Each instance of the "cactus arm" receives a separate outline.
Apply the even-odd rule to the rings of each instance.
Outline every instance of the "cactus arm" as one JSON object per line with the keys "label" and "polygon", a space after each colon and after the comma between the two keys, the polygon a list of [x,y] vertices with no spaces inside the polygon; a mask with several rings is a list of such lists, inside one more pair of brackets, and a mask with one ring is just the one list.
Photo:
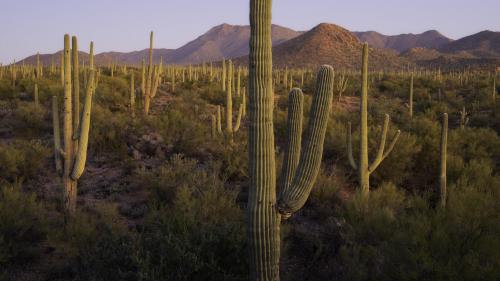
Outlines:
{"label": "cactus arm", "polygon": [[398,130],[392,140],[388,148],[385,152],[383,156],[383,159],[387,158],[388,156],[392,151],[394,149],[395,145],[397,142],[402,131]]}
{"label": "cactus arm", "polygon": [[384,151],[386,142],[389,123],[389,119],[390,119],[388,114],[385,114],[383,128],[381,133],[379,145],[376,157],[372,163],[369,167],[369,171],[372,172],[379,166],[383,159]]}
{"label": "cactus arm", "polygon": [[311,107],[311,115],[305,133],[305,141],[303,146],[299,164],[288,192],[283,193],[278,202],[278,211],[285,217],[299,210],[305,203],[313,186],[320,168],[323,151],[323,147],[328,121],[333,94],[334,71],[332,67],[324,65],[320,69],[317,77],[316,90]]}
{"label": "cactus arm", "polygon": [[57,96],[53,96],[52,99],[52,110],[53,124],[54,146],[54,155],[56,167],[56,171],[57,173],[61,173],[62,169],[62,161],[60,151],[62,150],[61,148],[61,144],[60,127],[59,120],[58,103]]}
{"label": "cactus arm", "polygon": [[284,152],[284,156],[279,186],[279,197],[283,196],[288,190],[295,174],[299,162],[301,150],[302,138],[303,108],[303,94],[301,90],[297,88],[293,88],[289,94],[288,107],[288,115],[287,126],[286,143]]}
{"label": "cactus arm", "polygon": [[357,165],[353,156],[353,151],[352,147],[353,147],[352,139],[352,135],[351,122],[348,122],[347,137],[347,153],[349,162],[351,166],[354,170],[356,170],[358,169]]}
{"label": "cactus arm", "polygon": [[241,124],[242,114],[243,112],[243,108],[241,104],[238,112],[238,115],[236,121],[235,126],[233,130],[234,132],[238,132],[240,128]]}
{"label": "cactus arm", "polygon": [[84,106],[81,125],[80,124],[79,143],[77,153],[72,172],[70,177],[75,181],[79,179],[84,170],[87,156],[88,139],[90,127],[90,121],[92,101],[93,92],[94,78],[95,74],[93,68],[90,71],[89,83],[87,87]]}
{"label": "cactus arm", "polygon": [[[79,88],[80,90],[79,83],[79,69],[78,48],[77,37],[72,35],[72,47],[73,73],[72,71],[73,77],[72,85],[73,87],[73,133],[75,134],[79,131],[80,115],[80,99]],[[73,136],[75,153],[78,145],[78,138],[74,138],[77,136]]]}

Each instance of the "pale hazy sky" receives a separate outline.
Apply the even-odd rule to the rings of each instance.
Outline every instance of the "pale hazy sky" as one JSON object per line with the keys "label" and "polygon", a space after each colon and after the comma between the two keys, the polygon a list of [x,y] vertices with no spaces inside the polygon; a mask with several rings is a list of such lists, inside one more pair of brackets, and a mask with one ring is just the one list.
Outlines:
{"label": "pale hazy sky", "polygon": [[[89,41],[94,40],[96,52],[116,50],[121,51],[139,50],[148,47],[148,35],[150,30],[155,31],[155,48],[177,48],[200,35],[212,27],[221,23],[238,24],[248,24],[249,0],[73,0],[0,0],[0,62],[5,64],[35,53],[52,53],[62,48],[64,32],[79,36],[80,50],[87,50]],[[487,29],[500,32],[500,0],[341,0],[273,0],[273,23],[299,30],[307,30],[322,22],[328,22],[338,24],[352,31],[374,30],[389,35],[404,33],[419,33],[433,28],[447,36],[455,39]]]}

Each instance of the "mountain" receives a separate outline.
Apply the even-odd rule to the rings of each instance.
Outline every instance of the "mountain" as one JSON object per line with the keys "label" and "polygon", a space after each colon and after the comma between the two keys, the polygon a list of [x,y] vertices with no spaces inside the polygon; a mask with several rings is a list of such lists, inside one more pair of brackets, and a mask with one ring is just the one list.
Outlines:
{"label": "mountain", "polygon": [[500,32],[495,32],[487,30],[460,39],[449,43],[439,48],[439,51],[446,53],[456,54],[460,54],[466,56],[470,56],[478,58],[496,58],[500,57]]}
{"label": "mountain", "polygon": [[[154,49],[153,54],[153,59],[155,63],[159,63],[161,56],[165,62],[177,64],[193,64],[205,62],[221,60],[223,58],[234,58],[249,54],[249,49],[250,27],[237,25],[222,24],[211,29],[207,32],[194,40],[177,49]],[[106,65],[112,62],[120,64],[140,64],[144,58],[147,62],[149,48],[140,51],[126,52],[106,52],[95,55],[95,63],[99,65]],[[272,25],[272,35],[273,45],[278,45],[303,33],[294,30],[276,25]],[[61,51],[54,54],[39,55],[41,62],[45,65],[50,65],[53,59],[56,64],[59,64]],[[26,58],[18,63],[36,64],[36,55]],[[81,52],[80,58],[85,62],[88,58],[88,54]]]}
{"label": "mountain", "polygon": [[[295,38],[281,44],[273,48],[273,64],[277,66],[304,67],[317,67],[323,64],[328,64],[332,65],[336,68],[359,68],[361,64],[361,58],[362,42],[351,32],[339,26],[333,24],[323,23],[318,25],[311,30]],[[395,52],[371,47],[370,52],[370,56],[369,60],[372,69],[376,68],[381,69],[398,67],[407,63],[406,59],[398,57]]]}
{"label": "mountain", "polygon": [[404,34],[389,36],[374,31],[360,32],[353,32],[361,41],[366,42],[375,47],[391,49],[399,52],[403,52],[409,49],[417,47],[436,49],[453,41],[446,37],[434,29],[420,34]]}
{"label": "mountain", "polygon": [[[222,24],[211,29],[206,33],[174,51],[169,61],[177,64],[200,63],[204,61],[211,61],[220,60],[223,58],[233,58],[249,54],[249,49],[250,27],[234,25]],[[277,25],[273,25],[271,30],[273,45],[278,45],[301,34],[302,33]]]}

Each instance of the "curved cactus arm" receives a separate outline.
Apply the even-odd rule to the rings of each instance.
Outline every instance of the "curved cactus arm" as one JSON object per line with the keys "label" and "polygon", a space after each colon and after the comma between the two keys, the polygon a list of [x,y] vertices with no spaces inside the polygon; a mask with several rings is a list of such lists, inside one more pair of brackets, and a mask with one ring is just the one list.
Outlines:
{"label": "curved cactus arm", "polygon": [[237,118],[236,121],[233,131],[236,132],[238,132],[240,128],[241,124],[241,122],[243,111],[243,107],[244,106],[240,105]]}
{"label": "curved cactus arm", "polygon": [[372,172],[379,166],[383,159],[383,158],[385,147],[390,118],[388,114],[385,114],[384,121],[384,123],[381,135],[378,149],[377,154],[374,160],[370,166],[369,167],[369,171]]}
{"label": "curved cactus arm", "polygon": [[288,107],[288,113],[287,128],[286,143],[282,168],[279,186],[279,197],[283,196],[288,190],[295,174],[297,166],[299,162],[301,149],[302,139],[303,108],[303,94],[300,88],[293,88],[289,94]]}
{"label": "curved cactus arm", "polygon": [[388,156],[392,151],[396,144],[401,133],[401,132],[402,131],[398,130],[393,138],[393,139],[390,144],[388,148],[385,152],[382,159],[383,160],[388,157]]}
{"label": "curved cactus arm", "polygon": [[92,101],[94,81],[95,72],[92,68],[90,71],[89,83],[87,88],[83,112],[82,117],[82,121],[80,125],[79,142],[78,148],[75,161],[72,169],[71,178],[75,181],[79,179],[82,174],[84,170],[87,157],[87,153],[88,141],[90,125],[90,120]]}
{"label": "curved cactus arm", "polygon": [[353,150],[352,135],[351,122],[348,122],[347,135],[347,154],[349,162],[351,166],[355,171],[356,169],[357,171],[358,167],[353,156]]}
{"label": "curved cactus arm", "polygon": [[323,147],[333,94],[334,71],[331,66],[324,65],[320,69],[317,77],[316,90],[311,107],[311,114],[305,134],[305,140],[297,169],[292,182],[287,192],[283,193],[278,202],[278,209],[281,215],[285,218],[300,209],[305,203],[313,186],[320,168],[323,151]]}

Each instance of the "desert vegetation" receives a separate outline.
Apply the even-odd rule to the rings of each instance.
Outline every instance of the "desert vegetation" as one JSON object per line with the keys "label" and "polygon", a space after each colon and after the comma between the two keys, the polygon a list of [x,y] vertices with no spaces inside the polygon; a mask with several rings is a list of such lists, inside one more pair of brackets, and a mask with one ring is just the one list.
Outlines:
{"label": "desert vegetation", "polygon": [[271,0],[250,0],[250,53],[248,58],[224,59],[192,65],[171,64],[165,56],[157,64],[153,58],[154,33],[150,32],[148,56],[138,65],[115,62],[104,65],[95,63],[92,42],[88,56],[79,56],[77,36],[61,35],[61,55],[47,65],[37,57],[35,64],[15,63],[0,67],[0,280],[351,280],[500,280],[500,102],[496,101],[499,88],[495,69],[438,68],[403,65],[386,70],[370,62],[370,53],[378,52],[365,43],[356,46],[359,68],[331,66],[285,67],[272,65]]}

